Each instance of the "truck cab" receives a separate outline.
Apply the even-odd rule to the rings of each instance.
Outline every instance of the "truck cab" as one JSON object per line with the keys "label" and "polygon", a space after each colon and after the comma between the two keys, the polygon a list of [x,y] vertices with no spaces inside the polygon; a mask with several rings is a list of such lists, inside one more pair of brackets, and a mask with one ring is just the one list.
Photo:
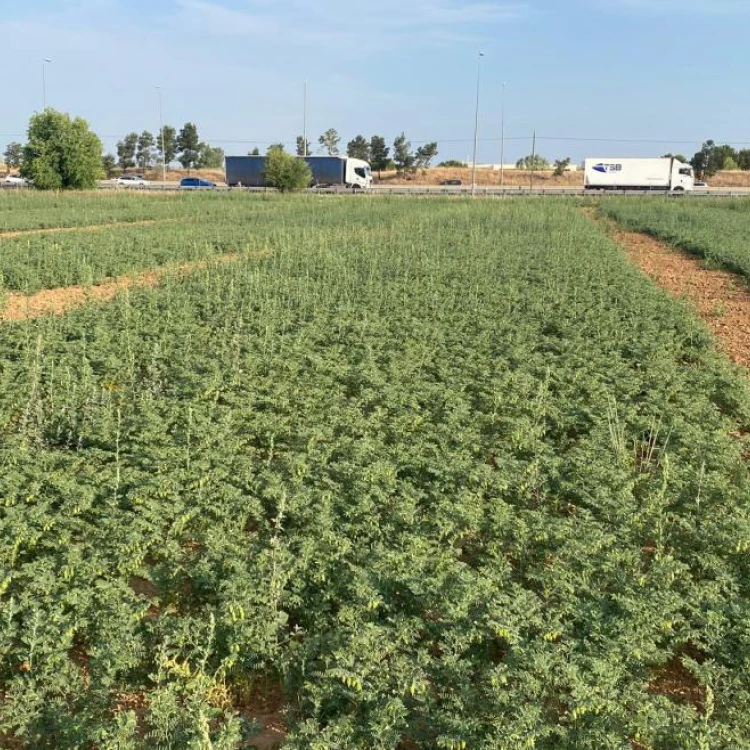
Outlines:
{"label": "truck cab", "polygon": [[674,192],[686,192],[693,191],[695,182],[694,171],[692,167],[674,159],[671,189]]}
{"label": "truck cab", "polygon": [[372,174],[370,165],[366,161],[354,158],[346,158],[346,167],[345,184],[354,190],[361,189],[369,190],[372,186]]}

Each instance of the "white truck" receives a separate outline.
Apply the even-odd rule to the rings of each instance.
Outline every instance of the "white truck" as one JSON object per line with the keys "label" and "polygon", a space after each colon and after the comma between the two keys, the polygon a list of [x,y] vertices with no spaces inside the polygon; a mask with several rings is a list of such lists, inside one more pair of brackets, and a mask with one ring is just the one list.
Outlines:
{"label": "white truck", "polygon": [[689,192],[694,189],[694,174],[691,166],[671,157],[665,158],[586,158],[584,184],[586,190],[622,190],[663,191],[676,193]]}

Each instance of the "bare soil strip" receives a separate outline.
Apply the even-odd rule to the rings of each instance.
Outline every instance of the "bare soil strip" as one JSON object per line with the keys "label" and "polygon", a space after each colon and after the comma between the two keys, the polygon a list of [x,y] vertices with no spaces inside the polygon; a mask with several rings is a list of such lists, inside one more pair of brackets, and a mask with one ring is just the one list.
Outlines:
{"label": "bare soil strip", "polygon": [[230,254],[218,256],[200,261],[178,265],[170,265],[112,278],[94,286],[80,285],[43,290],[30,295],[12,293],[7,295],[5,307],[0,314],[0,322],[16,322],[33,319],[49,315],[60,315],[90,303],[111,301],[120,293],[130,288],[154,287],[166,276],[175,274],[184,275],[209,267],[210,265],[234,262],[242,258],[252,257],[256,258],[271,255],[270,250],[246,255]]}
{"label": "bare soil strip", "polygon": [[660,286],[668,291],[675,297],[688,300],[719,340],[722,347],[732,361],[750,369],[750,291],[744,279],[736,274],[705,268],[699,259],[685,251],[673,247],[646,234],[621,229],[615,222],[598,218],[594,209],[584,209],[587,216],[606,228],[607,232],[623,249],[632,262]]}
{"label": "bare soil strip", "polygon": [[0,232],[0,239],[9,239],[19,237],[47,234],[103,231],[112,228],[121,228],[128,227],[149,226],[155,224],[171,223],[189,221],[191,217],[182,217],[180,218],[154,219],[131,221],[123,221],[94,225],[29,229],[5,231]]}

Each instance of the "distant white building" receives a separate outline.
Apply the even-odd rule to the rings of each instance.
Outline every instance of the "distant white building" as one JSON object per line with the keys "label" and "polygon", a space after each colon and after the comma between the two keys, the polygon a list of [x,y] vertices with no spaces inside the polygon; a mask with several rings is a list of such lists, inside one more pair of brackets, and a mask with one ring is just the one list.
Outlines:
{"label": "distant white building", "polygon": [[[502,164],[486,164],[476,163],[476,169],[497,171],[504,170],[516,170],[516,163],[500,165]],[[579,165],[571,163],[565,170],[569,172],[576,172],[580,169]],[[472,168],[472,162],[466,162],[466,167]],[[552,164],[550,168],[554,168]]]}

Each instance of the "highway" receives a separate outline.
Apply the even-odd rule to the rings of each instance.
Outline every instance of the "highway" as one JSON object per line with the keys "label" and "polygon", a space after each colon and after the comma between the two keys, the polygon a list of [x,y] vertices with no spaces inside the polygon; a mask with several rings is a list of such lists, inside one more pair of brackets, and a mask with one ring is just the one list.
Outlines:
{"label": "highway", "polygon": [[[599,197],[644,196],[682,198],[691,200],[709,197],[720,198],[735,198],[750,197],[750,187],[721,188],[721,187],[696,190],[690,193],[678,193],[668,194],[663,191],[619,191],[615,190],[599,191],[587,191],[580,187],[562,187],[538,186],[533,188],[513,186],[508,187],[490,186],[477,186],[475,192],[476,197],[507,198],[529,196],[559,196],[595,198]],[[344,187],[314,188],[307,191],[311,194],[332,195],[376,196],[390,195],[395,196],[445,196],[464,197],[472,195],[471,186],[390,185],[378,184],[368,191],[359,190],[353,191]],[[124,191],[137,190],[143,192],[175,192],[181,190],[178,182],[150,182],[145,186],[130,188],[116,185],[112,180],[99,181],[99,189]],[[225,185],[218,185],[214,190],[224,192],[248,192],[252,193],[275,192],[272,188],[231,188]],[[26,187],[0,184],[0,189],[9,190],[26,190]]]}
{"label": "highway", "polygon": [[[582,197],[647,196],[664,197],[668,195],[665,191],[619,191],[615,190],[599,191],[587,191],[580,187],[557,187],[539,186],[534,188],[513,186],[508,187],[490,186],[476,186],[475,195],[481,197],[559,196]],[[317,194],[368,196],[396,195],[419,196],[471,196],[471,186],[390,185],[378,184],[368,191],[359,190],[353,191],[344,187],[314,188],[306,192]],[[750,197],[750,188],[710,188],[697,190],[691,193],[674,193],[668,197],[693,199],[708,197]],[[111,181],[102,181],[99,186],[103,189],[161,191],[180,191],[178,182],[152,182],[142,188],[128,188],[117,186]],[[215,190],[227,192],[276,192],[271,188],[231,188],[225,185],[218,185]]]}

